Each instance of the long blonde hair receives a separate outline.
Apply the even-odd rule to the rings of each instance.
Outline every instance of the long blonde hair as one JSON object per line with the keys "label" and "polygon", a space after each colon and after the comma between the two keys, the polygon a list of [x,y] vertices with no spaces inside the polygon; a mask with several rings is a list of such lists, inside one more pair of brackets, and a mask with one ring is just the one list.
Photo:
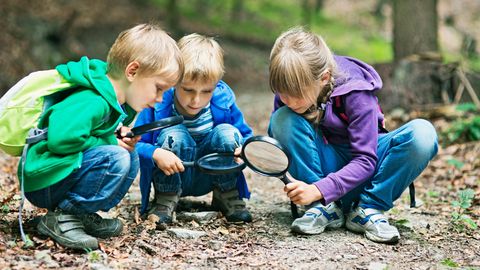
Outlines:
{"label": "long blonde hair", "polygon": [[[279,36],[275,42],[270,55],[269,78],[270,87],[273,93],[285,94],[294,97],[308,99],[313,104],[303,116],[308,120],[316,124],[318,124],[323,115],[323,109],[321,105],[327,102],[333,90],[334,80],[336,73],[336,65],[333,54],[322,38],[322,37],[307,30],[302,27],[296,27],[290,29]],[[311,87],[319,83],[321,79],[326,73],[330,73],[330,80],[323,88],[318,90],[318,87]]]}

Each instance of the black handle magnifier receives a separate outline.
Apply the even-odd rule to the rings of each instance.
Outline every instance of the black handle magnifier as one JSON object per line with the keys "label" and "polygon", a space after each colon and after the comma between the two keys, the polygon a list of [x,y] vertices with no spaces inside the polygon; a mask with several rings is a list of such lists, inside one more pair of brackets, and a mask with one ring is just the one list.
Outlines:
{"label": "black handle magnifier", "polygon": [[[290,156],[287,150],[274,138],[266,136],[253,136],[246,140],[242,149],[241,156],[246,165],[255,172],[265,176],[276,177],[280,179],[285,185],[292,182],[286,173],[287,173],[290,163]],[[299,217],[297,206],[291,201],[291,209],[292,215],[295,219]]]}
{"label": "black handle magnifier", "polygon": [[157,130],[175,125],[182,123],[184,119],[183,116],[179,115],[180,116],[173,116],[169,117],[156,121],[146,124],[132,128],[131,131],[127,133],[125,137],[131,138],[140,135]]}
{"label": "black handle magnifier", "polygon": [[246,166],[243,160],[235,156],[233,152],[227,152],[223,153],[214,153],[208,154],[202,157],[195,161],[184,161],[182,162],[185,167],[193,167],[198,168],[202,172],[206,174],[218,175],[232,173],[237,172],[243,170]]}

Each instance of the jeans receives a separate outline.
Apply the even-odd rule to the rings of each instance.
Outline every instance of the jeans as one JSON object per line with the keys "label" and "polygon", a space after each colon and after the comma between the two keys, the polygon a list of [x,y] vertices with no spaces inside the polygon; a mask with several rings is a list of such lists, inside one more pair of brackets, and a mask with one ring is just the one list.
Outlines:
{"label": "jeans", "polygon": [[109,145],[104,145],[84,151],[81,167],[61,181],[53,185],[40,190],[25,193],[27,199],[35,206],[48,209],[53,211],[57,207],[69,213],[76,214],[83,214],[94,213],[100,210],[107,211],[117,205],[127,192],[138,172],[139,166],[138,155],[136,151],[130,152],[119,146]]}
{"label": "jeans", "polygon": [[[417,119],[411,121],[391,132],[379,134],[378,139],[377,155],[378,159],[373,176],[343,196],[340,200],[344,210],[349,212],[352,202],[359,202],[360,206],[387,211],[393,207],[393,203],[424,169],[437,152],[438,148],[437,136],[434,127],[427,120]],[[315,131],[314,127],[301,116],[286,108],[281,108],[272,117],[269,129],[274,137],[284,146],[288,149],[291,155],[291,163],[289,169],[290,174],[295,178],[311,184],[326,176],[339,170],[351,161],[350,145],[346,144],[326,144],[320,131]],[[319,157],[314,159],[312,154]]]}
{"label": "jeans", "polygon": [[[233,152],[235,148],[241,145],[242,136],[238,129],[229,124],[219,124],[213,128],[211,132],[204,138],[200,142],[196,143],[184,125],[178,125],[163,129],[160,133],[157,139],[157,145],[172,152],[183,161],[193,161],[207,154],[218,152]],[[175,193],[181,196],[200,196],[209,193],[215,186],[223,192],[236,188],[236,182],[240,172],[220,175],[205,174],[195,167],[185,167],[185,171],[168,176],[164,174],[161,170],[155,167],[153,174],[153,183],[156,192],[163,193]]]}

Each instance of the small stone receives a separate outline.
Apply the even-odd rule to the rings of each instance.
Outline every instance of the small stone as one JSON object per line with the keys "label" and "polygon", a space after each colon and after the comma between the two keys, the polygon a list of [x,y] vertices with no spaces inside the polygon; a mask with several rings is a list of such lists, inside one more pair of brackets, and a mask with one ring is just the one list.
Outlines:
{"label": "small stone", "polygon": [[180,228],[171,228],[166,231],[171,235],[175,236],[179,238],[190,239],[195,239],[200,237],[206,235],[206,233],[202,231],[197,231]]}

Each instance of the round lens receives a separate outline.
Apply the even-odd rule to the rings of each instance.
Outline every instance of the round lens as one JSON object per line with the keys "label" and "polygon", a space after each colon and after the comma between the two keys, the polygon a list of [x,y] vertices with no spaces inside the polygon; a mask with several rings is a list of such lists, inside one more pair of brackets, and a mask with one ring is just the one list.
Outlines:
{"label": "round lens", "polygon": [[250,165],[260,172],[265,174],[275,176],[283,174],[288,168],[289,163],[288,158],[285,152],[277,146],[265,141],[252,141],[244,146],[244,155]]}

